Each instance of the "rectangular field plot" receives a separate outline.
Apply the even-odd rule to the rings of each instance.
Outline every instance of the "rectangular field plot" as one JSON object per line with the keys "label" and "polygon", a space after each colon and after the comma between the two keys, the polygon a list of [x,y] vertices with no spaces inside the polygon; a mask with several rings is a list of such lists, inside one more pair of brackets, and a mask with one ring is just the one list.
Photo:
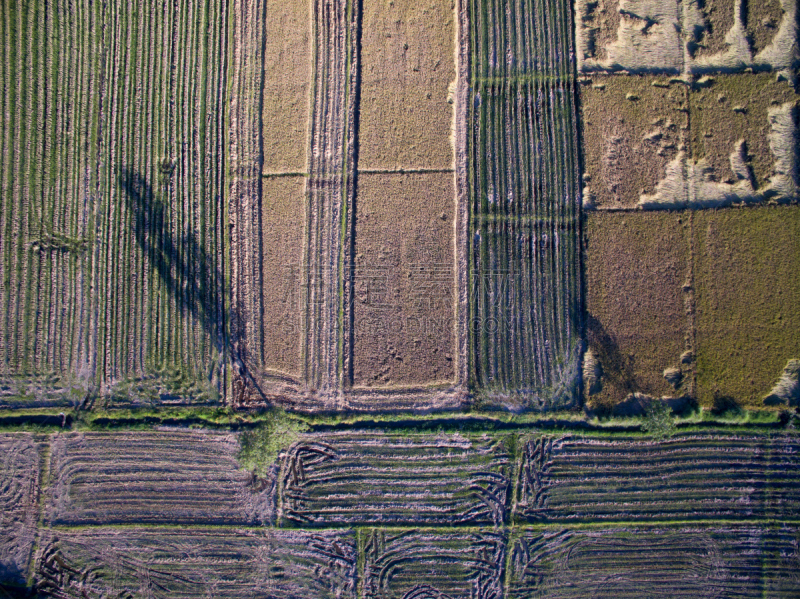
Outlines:
{"label": "rectangular field plot", "polygon": [[0,312],[0,381],[6,406],[79,405],[95,387],[113,404],[170,403],[215,404],[223,390],[224,286],[226,165],[225,138],[228,8],[218,3],[144,1],[132,4],[119,0],[101,3],[81,0],[69,3],[13,2],[0,7],[0,81],[4,82],[0,111]]}
{"label": "rectangular field plot", "polygon": [[580,259],[580,198],[573,48],[569,2],[561,1],[550,3],[523,1],[501,9],[487,1],[470,3],[470,86],[466,122],[467,175],[463,180],[468,201],[467,265],[469,280],[469,376],[481,402],[514,410],[546,410],[569,407],[577,401],[581,322]]}
{"label": "rectangular field plot", "polygon": [[660,599],[730,597],[752,598],[771,597],[797,597],[800,592],[797,529],[782,528],[774,530],[738,526],[708,528],[623,528],[580,530],[528,531],[512,542],[509,572],[509,598],[569,598]]}
{"label": "rectangular field plot", "polygon": [[468,533],[370,530],[363,533],[360,544],[363,554],[362,588],[361,599],[500,599],[503,595],[502,581],[505,558],[506,541],[502,534],[490,532],[472,532]]}
{"label": "rectangular field plot", "polygon": [[338,599],[355,598],[356,546],[354,533],[347,531],[273,531],[154,528],[94,529],[51,532],[45,535],[38,573],[38,585],[46,594],[63,598],[104,597],[196,598],[200,597],[293,599],[297,598]]}
{"label": "rectangular field plot", "polygon": [[170,431],[160,432],[79,433],[55,436],[52,444],[51,485],[47,506],[48,521],[55,524],[174,523],[209,524],[257,524],[271,522],[274,515],[274,481],[260,479],[240,469],[235,457],[238,447],[235,435],[227,434]]}
{"label": "rectangular field plot", "polygon": [[7,584],[23,585],[25,582],[33,548],[38,512],[39,450],[31,434],[1,434],[0,439],[0,585]]}
{"label": "rectangular field plot", "polygon": [[500,442],[486,437],[473,439],[460,435],[330,434],[305,438],[291,447],[282,460],[279,478],[282,519],[305,525],[356,524],[390,523],[395,524],[501,524],[505,519],[509,485],[509,458]]}
{"label": "rectangular field plot", "polygon": [[760,437],[756,436],[699,434],[674,438],[659,442],[638,438],[595,438],[571,436],[559,438],[539,438],[525,443],[519,475],[519,496],[515,509],[516,517],[526,521],[606,520],[787,518],[798,513],[800,502],[796,491],[800,477],[799,440],[789,436]]}

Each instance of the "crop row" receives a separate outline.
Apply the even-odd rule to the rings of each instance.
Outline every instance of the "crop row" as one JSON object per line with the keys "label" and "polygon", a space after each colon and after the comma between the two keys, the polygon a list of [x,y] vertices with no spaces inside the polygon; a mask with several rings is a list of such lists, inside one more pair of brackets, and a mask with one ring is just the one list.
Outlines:
{"label": "crop row", "polygon": [[117,381],[132,382],[167,368],[179,369],[186,380],[160,393],[197,399],[196,383],[206,391],[205,402],[218,397],[223,334],[224,174],[224,98],[228,17],[226,5],[212,2],[147,2],[132,9],[128,2],[99,3],[83,0],[73,3],[4,3],[0,20],[0,78],[3,82],[0,186],[3,190],[0,211],[0,308],[4,316],[0,332],[0,377],[20,387],[15,392],[43,405],[54,400],[46,389],[16,383],[50,373],[73,404],[100,388],[117,402],[139,401],[135,385],[115,394]]}
{"label": "crop row", "polygon": [[[699,435],[678,437],[658,442],[642,438],[612,438],[581,436],[539,437],[518,441],[503,436],[363,433],[303,434],[262,474],[244,472],[238,458],[239,445],[235,434],[180,431],[118,433],[67,433],[51,439],[50,486],[47,496],[47,521],[57,524],[182,523],[300,526],[362,525],[500,525],[511,522],[557,522],[783,519],[798,513],[798,440],[790,436]],[[519,443],[517,464],[511,457],[514,443]]]}
{"label": "crop row", "polygon": [[184,598],[211,597],[338,598],[355,596],[356,544],[353,531],[324,531],[316,532],[267,530],[142,528],[119,530],[112,528],[56,531],[43,533],[41,553],[38,557],[37,586],[46,596],[62,598],[97,597],[154,597]]}
{"label": "crop row", "polygon": [[644,591],[648,597],[794,597],[800,589],[797,529],[788,527],[761,528],[740,526],[687,527],[527,530],[515,532],[381,529],[306,531],[228,529],[128,528],[123,531],[110,527],[46,531],[42,536],[35,578],[38,588],[53,597],[138,596],[161,597],[325,597],[373,599],[510,599],[562,597],[641,597]]}
{"label": "crop row", "polygon": [[28,434],[0,434],[0,584],[7,582],[21,584],[25,582],[34,542],[38,515],[39,449],[32,436]]}
{"label": "crop row", "polygon": [[467,120],[467,143],[470,226],[468,257],[470,275],[469,316],[471,380],[481,398],[513,408],[547,408],[568,406],[576,400],[581,322],[579,244],[580,187],[579,182],[571,15],[568,3],[525,2],[508,6],[493,1],[472,2],[470,6],[470,52],[472,64]]}
{"label": "crop row", "polygon": [[168,433],[75,433],[55,436],[51,444],[51,483],[47,495],[46,510],[47,522],[58,524],[171,523],[222,524],[270,524],[274,518],[275,486],[239,468],[236,458],[238,447],[236,435],[229,434],[172,431]]}
{"label": "crop row", "polygon": [[798,513],[799,505],[796,490],[800,482],[797,438],[792,436],[709,435],[678,437],[658,442],[639,438],[541,437],[525,443],[519,474],[519,499],[514,511],[520,519],[530,521],[627,520],[786,518]]}

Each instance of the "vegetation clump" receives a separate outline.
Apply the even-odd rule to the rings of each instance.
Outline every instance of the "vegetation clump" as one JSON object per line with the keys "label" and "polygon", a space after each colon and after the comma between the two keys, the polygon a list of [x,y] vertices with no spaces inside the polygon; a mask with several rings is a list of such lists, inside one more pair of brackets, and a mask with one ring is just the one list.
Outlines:
{"label": "vegetation clump", "polygon": [[239,438],[240,448],[237,458],[241,467],[260,476],[265,476],[272,465],[276,460],[280,452],[298,440],[301,433],[305,432],[310,429],[305,422],[292,418],[283,411],[275,409],[271,418],[256,428],[242,433]]}
{"label": "vegetation clump", "polygon": [[641,426],[641,430],[648,434],[656,440],[661,440],[670,437],[676,432],[677,428],[672,416],[672,410],[665,402],[659,401],[652,401],[646,406]]}

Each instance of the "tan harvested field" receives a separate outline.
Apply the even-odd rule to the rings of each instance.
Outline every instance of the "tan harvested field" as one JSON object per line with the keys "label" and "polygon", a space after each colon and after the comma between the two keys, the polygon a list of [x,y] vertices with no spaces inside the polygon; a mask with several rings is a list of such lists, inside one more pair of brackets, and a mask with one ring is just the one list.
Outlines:
{"label": "tan harvested field", "polygon": [[[594,409],[611,409],[635,392],[657,397],[677,395],[693,392],[693,370],[691,364],[682,364],[682,354],[692,349],[690,310],[691,306],[691,235],[689,215],[669,213],[596,213],[588,214],[585,231],[586,333],[589,349],[599,363],[602,372],[601,389],[587,399]],[[685,376],[679,389],[673,388],[663,377],[664,370],[673,367],[681,368]]]}
{"label": "tan harvested field", "polygon": [[584,202],[599,208],[631,208],[636,206],[641,195],[654,193],[657,184],[663,177],[667,165],[679,152],[687,150],[689,136],[688,93],[685,85],[670,82],[670,78],[663,76],[647,76],[625,77],[613,75],[591,75],[579,88],[583,115],[584,191]]}
{"label": "tan harvested field", "polygon": [[454,216],[453,177],[451,173],[361,174],[359,178],[357,219],[355,233],[355,271],[353,383],[358,386],[418,385],[453,381],[455,375],[454,316],[453,220]]}
{"label": "tan harvested field", "polygon": [[800,357],[800,287],[797,283],[800,266],[800,207],[792,206],[701,212],[695,215],[697,331],[698,402],[709,408],[717,397],[729,397],[744,407],[762,408],[788,361]]}
{"label": "tan harvested field", "polygon": [[302,303],[304,299],[303,260],[305,229],[301,216],[305,214],[306,204],[306,178],[298,176],[288,177],[267,177],[262,182],[261,228],[261,263],[263,270],[263,291],[260,298],[264,317],[260,347],[262,351],[261,362],[263,368],[297,376],[301,373]]}
{"label": "tan harvested field", "polygon": [[453,0],[395,0],[391,2],[380,0],[366,0],[363,7],[361,47],[361,74],[359,128],[359,170],[448,169],[453,166],[453,148],[451,134],[453,119],[453,100],[455,76],[455,16]]}
{"label": "tan harvested field", "polygon": [[691,115],[691,134],[692,156],[694,160],[704,160],[713,180],[733,184],[738,180],[738,174],[732,170],[730,156],[735,151],[740,140],[744,141],[746,154],[754,189],[766,187],[775,169],[776,157],[771,149],[770,136],[771,130],[769,112],[773,107],[797,101],[798,97],[791,85],[785,81],[776,81],[774,74],[768,73],[730,75],[716,75],[712,80],[690,93]]}
{"label": "tan harvested field", "polygon": [[312,33],[311,2],[266,2],[263,68],[264,86],[262,116],[263,122],[263,173],[303,173],[307,171],[308,134],[310,107],[312,67]]}

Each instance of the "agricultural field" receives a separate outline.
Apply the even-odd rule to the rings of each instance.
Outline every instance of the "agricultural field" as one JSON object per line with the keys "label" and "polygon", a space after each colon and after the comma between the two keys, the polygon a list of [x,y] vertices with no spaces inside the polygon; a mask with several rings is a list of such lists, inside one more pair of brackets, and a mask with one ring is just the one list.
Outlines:
{"label": "agricultural field", "polygon": [[579,597],[800,597],[800,194],[800,45],[797,0],[283,0],[6,1],[0,11],[0,598],[533,599]]}

